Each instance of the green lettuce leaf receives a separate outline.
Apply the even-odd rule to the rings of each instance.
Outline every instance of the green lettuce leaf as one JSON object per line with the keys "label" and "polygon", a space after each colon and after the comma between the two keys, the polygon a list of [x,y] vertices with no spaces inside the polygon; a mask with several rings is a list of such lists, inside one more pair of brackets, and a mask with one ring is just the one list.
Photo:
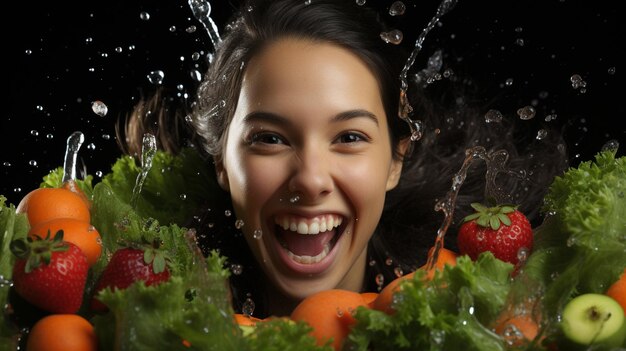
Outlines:
{"label": "green lettuce leaf", "polygon": [[[28,218],[23,214],[16,214],[15,206],[11,204],[7,205],[5,196],[0,195],[0,306],[6,306],[8,299],[12,276],[13,264],[15,260],[15,256],[9,251],[9,245],[12,240],[26,237],[29,229]],[[16,350],[18,340],[17,338],[18,332],[17,327],[10,322],[7,318],[0,319],[0,350]]]}
{"label": "green lettuce leaf", "polygon": [[209,203],[219,188],[210,173],[211,171],[207,164],[193,148],[185,148],[177,156],[161,151],[157,151],[152,162],[152,167],[148,172],[140,190],[135,190],[137,179],[142,170],[134,158],[128,156],[120,157],[112,167],[112,172],[103,177],[102,182],[108,185],[125,203],[130,204],[132,200],[134,191],[138,193],[134,209],[139,216],[147,218],[153,218],[164,224],[176,223],[183,226],[190,220],[202,204]]}
{"label": "green lettuce leaf", "polygon": [[456,267],[448,266],[429,282],[423,280],[424,272],[418,270],[413,279],[401,283],[401,288],[394,298],[395,313],[391,315],[373,309],[359,308],[356,314],[357,324],[349,336],[353,349],[358,350],[498,350],[505,350],[504,340],[486,327],[493,321],[506,303],[510,287],[510,276],[513,266],[497,259],[489,251],[480,255],[475,263],[467,256],[459,256]]}

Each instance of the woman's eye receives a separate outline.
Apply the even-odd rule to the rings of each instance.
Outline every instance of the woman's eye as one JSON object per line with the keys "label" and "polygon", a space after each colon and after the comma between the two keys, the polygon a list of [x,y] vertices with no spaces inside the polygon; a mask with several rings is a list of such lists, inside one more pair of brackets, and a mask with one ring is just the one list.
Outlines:
{"label": "woman's eye", "polygon": [[284,144],[284,143],[283,139],[279,136],[275,134],[271,133],[258,133],[253,135],[250,139],[251,143],[275,144]]}
{"label": "woman's eye", "polygon": [[343,134],[338,137],[338,142],[341,143],[353,143],[363,141],[367,140],[366,139],[362,134],[356,133],[350,132],[352,133],[347,133]]}

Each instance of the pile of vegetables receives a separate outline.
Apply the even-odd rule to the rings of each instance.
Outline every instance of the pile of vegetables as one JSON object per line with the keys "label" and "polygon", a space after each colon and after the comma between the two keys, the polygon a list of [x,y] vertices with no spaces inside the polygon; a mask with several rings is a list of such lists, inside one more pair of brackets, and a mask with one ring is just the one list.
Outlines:
{"label": "pile of vegetables", "polygon": [[[534,231],[534,248],[524,265],[513,275],[514,266],[486,251],[474,260],[467,256],[458,257],[454,266],[449,265],[425,280],[426,272],[420,271],[402,282],[393,299],[393,314],[363,305],[355,309],[349,334],[342,345],[344,350],[525,350],[570,349],[563,332],[562,317],[564,309],[575,297],[587,294],[604,294],[626,269],[626,157],[616,157],[616,150],[599,152],[594,161],[585,162],[554,179],[544,203],[545,222]],[[84,304],[76,313],[92,323],[101,350],[123,349],[128,350],[332,350],[331,342],[320,342],[311,335],[312,327],[306,323],[285,318],[272,318],[243,327],[239,326],[229,300],[227,258],[216,252],[204,257],[196,244],[195,230],[182,225],[202,203],[211,203],[214,189],[199,157],[193,149],[187,149],[176,157],[158,151],[134,207],[129,205],[140,169],[131,157],[120,158],[105,177],[93,187],[91,177],[75,182],[91,203],[91,224],[100,232],[103,253],[91,268],[86,282]],[[97,282],[114,252],[131,242],[156,241],[167,255],[171,276],[166,282],[148,286],[141,281],[119,290],[105,289],[96,295],[108,308],[107,313],[94,313],[88,306]],[[0,196],[0,303],[4,308],[4,317],[0,323],[0,350],[16,350],[29,335],[20,330],[28,321],[14,303],[11,283],[15,257],[9,250],[10,242],[27,237],[30,227],[25,214],[16,213],[16,207]],[[41,187],[61,187],[62,170],[58,169],[45,177]],[[594,350],[610,350],[617,346],[598,342]],[[535,330],[526,335],[529,325]],[[527,324],[518,324],[521,316]]]}

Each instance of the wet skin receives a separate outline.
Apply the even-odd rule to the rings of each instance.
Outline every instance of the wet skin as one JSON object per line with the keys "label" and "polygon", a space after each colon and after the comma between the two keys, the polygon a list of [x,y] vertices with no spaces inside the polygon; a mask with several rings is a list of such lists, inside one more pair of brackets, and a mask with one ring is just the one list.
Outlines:
{"label": "wet skin", "polygon": [[332,44],[289,38],[272,43],[258,54],[246,65],[243,83],[234,117],[228,129],[222,161],[217,164],[220,185],[230,192],[236,216],[245,222],[242,229],[252,252],[270,281],[271,296],[270,309],[275,315],[288,314],[298,301],[315,292],[334,288],[361,291],[366,263],[366,247],[381,216],[386,192],[396,186],[401,169],[401,162],[393,159],[387,121],[377,80],[365,63],[348,50]]}

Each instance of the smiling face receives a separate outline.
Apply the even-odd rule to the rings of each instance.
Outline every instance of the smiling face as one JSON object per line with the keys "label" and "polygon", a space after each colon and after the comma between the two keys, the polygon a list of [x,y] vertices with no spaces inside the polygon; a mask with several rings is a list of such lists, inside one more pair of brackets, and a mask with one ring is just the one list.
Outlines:
{"label": "smiling face", "polygon": [[387,121],[377,80],[365,63],[348,50],[331,44],[294,39],[282,39],[268,46],[247,64],[237,107],[227,132],[222,161],[217,166],[219,183],[230,192],[236,216],[244,222],[242,229],[256,259],[279,293],[294,300],[299,300],[316,292],[336,288],[357,291],[361,289],[365,270],[367,245],[376,227],[382,212],[386,192],[397,184],[402,162],[393,159]]}

